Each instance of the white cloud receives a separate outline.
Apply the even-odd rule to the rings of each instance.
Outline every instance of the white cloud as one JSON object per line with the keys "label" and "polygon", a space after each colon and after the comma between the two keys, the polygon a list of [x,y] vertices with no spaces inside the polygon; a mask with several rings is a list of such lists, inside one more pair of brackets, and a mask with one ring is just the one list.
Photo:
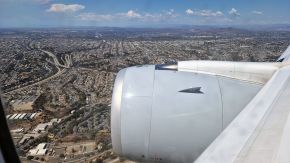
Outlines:
{"label": "white cloud", "polygon": [[230,14],[228,15],[235,16],[240,16],[240,15],[236,9],[234,8],[232,8],[228,13]]}
{"label": "white cloud", "polygon": [[87,13],[82,13],[77,16],[76,17],[82,20],[89,21],[116,21],[130,19],[143,19],[145,16],[142,15],[133,10],[129,10],[129,11],[123,13],[109,14],[105,14]]}
{"label": "white cloud", "polygon": [[163,19],[164,15],[162,14],[156,14],[146,13],[145,15],[144,13],[143,20],[146,21],[150,21],[157,22]]}
{"label": "white cloud", "polygon": [[174,18],[178,16],[173,9],[169,9],[171,10],[164,11],[161,13],[146,13],[142,14],[138,13],[137,12],[133,10],[129,10],[129,11],[125,13],[120,13],[115,15],[120,17],[118,18],[125,19],[123,18],[127,19],[125,18],[133,19],[137,19],[146,21],[151,19],[155,20],[154,21],[163,19],[168,18]]}
{"label": "white cloud", "polygon": [[51,12],[75,12],[81,10],[85,8],[85,6],[78,4],[67,4],[69,5],[63,4],[52,4],[50,8],[46,11]]}
{"label": "white cloud", "polygon": [[201,16],[215,16],[213,17],[217,16],[221,16],[224,14],[220,11],[216,11],[216,12],[209,10],[199,10],[201,11],[196,11],[195,10],[194,15]]}
{"label": "white cloud", "polygon": [[252,10],[252,14],[261,15],[264,13],[262,11],[258,11],[254,10],[253,12]]}
{"label": "white cloud", "polygon": [[192,11],[191,9],[187,9],[186,12],[187,14],[192,15],[199,16],[208,17],[212,17],[223,16],[223,13],[220,11],[204,10],[198,10]]}
{"label": "white cloud", "polygon": [[107,14],[103,14],[87,13],[82,13],[77,16],[75,17],[82,19],[80,20],[91,21],[106,21],[111,20],[115,17],[113,15]]}
{"label": "white cloud", "polygon": [[170,9],[170,10],[165,12],[166,14],[166,15],[175,17],[176,14],[175,13],[174,9]]}
{"label": "white cloud", "polygon": [[142,16],[138,13],[133,10],[129,10],[127,13],[121,13],[120,15],[124,16],[128,18],[141,18]]}
{"label": "white cloud", "polygon": [[194,14],[193,10],[189,9],[188,9],[184,12],[186,12],[186,14],[190,15]]}
{"label": "white cloud", "polygon": [[86,13],[82,13],[75,17],[81,20],[88,21],[122,21],[131,20],[149,22],[153,22],[166,21],[173,20],[178,16],[173,9],[169,9],[171,10],[162,11],[161,13],[138,13],[137,11],[131,10],[127,11],[127,12],[111,14],[106,14]]}
{"label": "white cloud", "polygon": [[[174,18],[178,17],[178,15],[175,11],[174,9],[169,9],[171,10],[166,10],[161,13],[161,17],[166,18]],[[157,14],[156,14],[154,15],[159,15]]]}

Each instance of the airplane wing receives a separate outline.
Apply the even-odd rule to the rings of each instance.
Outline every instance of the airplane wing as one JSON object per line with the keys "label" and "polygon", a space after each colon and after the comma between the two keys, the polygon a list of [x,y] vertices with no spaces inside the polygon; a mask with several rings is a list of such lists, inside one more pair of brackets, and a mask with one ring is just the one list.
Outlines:
{"label": "airplane wing", "polygon": [[277,60],[277,62],[281,62],[290,61],[290,44],[287,49],[286,48],[286,52],[285,50],[284,52]]}
{"label": "airplane wing", "polygon": [[[289,155],[290,147],[290,66],[286,66],[274,72],[276,73],[272,77],[264,86],[255,97],[244,109],[199,157],[194,163],[273,163],[271,162],[280,163],[290,163],[290,153]],[[284,54],[286,58],[290,55],[290,48],[288,48]]]}
{"label": "airplane wing", "polygon": [[290,63],[286,61],[290,55],[290,47],[283,54],[282,61],[267,63],[215,61],[180,61],[175,65],[155,65],[136,66],[121,70],[117,75],[113,92],[111,115],[112,142],[114,151],[120,155],[134,160],[147,162],[192,162],[196,159],[196,163],[237,163],[250,162],[254,163],[281,162],[290,163],[287,153],[290,149],[290,101]]}

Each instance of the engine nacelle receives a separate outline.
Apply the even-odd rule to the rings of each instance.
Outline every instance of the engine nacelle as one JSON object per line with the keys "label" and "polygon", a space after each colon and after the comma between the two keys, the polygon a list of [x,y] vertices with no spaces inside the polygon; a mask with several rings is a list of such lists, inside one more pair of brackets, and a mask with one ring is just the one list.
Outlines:
{"label": "engine nacelle", "polygon": [[113,94],[111,113],[111,129],[113,150],[118,154],[126,158],[142,162],[193,162],[232,120],[247,104],[256,94],[260,90],[261,85],[241,80],[210,74],[203,73],[183,72],[175,70],[166,69],[160,69],[156,66],[152,65],[146,65],[127,68],[120,71],[116,77]]}

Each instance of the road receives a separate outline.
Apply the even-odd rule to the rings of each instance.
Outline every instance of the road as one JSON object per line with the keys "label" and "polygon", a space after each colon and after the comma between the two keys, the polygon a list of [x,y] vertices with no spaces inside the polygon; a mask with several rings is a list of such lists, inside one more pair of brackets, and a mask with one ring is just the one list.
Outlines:
{"label": "road", "polygon": [[[58,70],[59,71],[55,74],[47,78],[41,80],[32,84],[27,85],[17,89],[4,93],[4,95],[12,93],[23,90],[23,89],[37,85],[44,83],[64,73],[64,71],[65,73],[68,67],[69,69],[72,63],[71,57],[70,56],[66,56],[66,61],[65,65],[60,64],[56,56],[52,53],[51,52],[40,49],[39,50],[45,53],[51,57],[53,58],[54,63]],[[61,66],[62,68],[62,69],[60,68]]]}
{"label": "road", "polygon": [[65,61],[65,65],[62,65],[59,61],[57,57],[51,52],[45,50],[39,49],[41,51],[45,53],[51,57],[52,57],[53,60],[55,65],[59,70],[61,68],[59,67],[66,68],[70,68],[71,64],[72,64],[71,57],[70,55],[66,55],[65,58],[64,63]]}

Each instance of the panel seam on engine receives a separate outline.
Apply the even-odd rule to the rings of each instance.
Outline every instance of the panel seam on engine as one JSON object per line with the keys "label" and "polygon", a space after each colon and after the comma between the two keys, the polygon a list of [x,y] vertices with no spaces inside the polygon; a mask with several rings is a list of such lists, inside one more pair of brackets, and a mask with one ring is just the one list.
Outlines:
{"label": "panel seam on engine", "polygon": [[220,80],[218,76],[216,76],[216,78],[218,82],[219,89],[221,102],[222,112],[222,131],[224,128],[224,110],[223,101],[223,97],[221,88],[220,84]]}
{"label": "panel seam on engine", "polygon": [[147,156],[148,158],[146,159],[149,159],[149,154],[150,156],[149,150],[150,146],[151,132],[152,124],[152,120],[153,104],[154,99],[155,85],[155,75],[156,71],[154,69],[153,82],[153,87],[151,96],[151,100],[150,115],[150,123],[149,128],[148,141]]}

